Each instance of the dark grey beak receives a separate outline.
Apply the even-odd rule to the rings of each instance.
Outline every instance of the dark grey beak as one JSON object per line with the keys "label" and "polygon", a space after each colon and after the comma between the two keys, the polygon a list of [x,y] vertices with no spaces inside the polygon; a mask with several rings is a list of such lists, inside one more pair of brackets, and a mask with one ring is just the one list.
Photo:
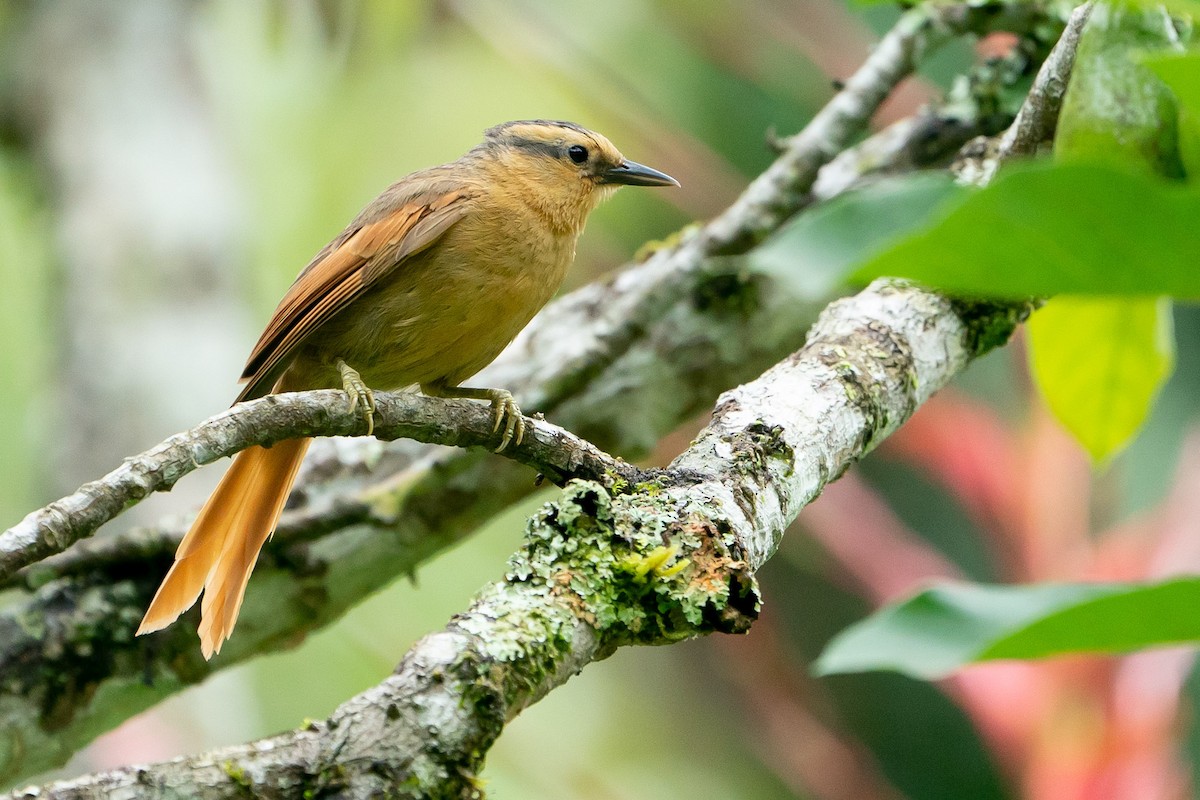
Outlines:
{"label": "dark grey beak", "polygon": [[641,186],[681,186],[677,180],[664,173],[644,165],[630,161],[626,161],[622,164],[605,170],[599,177],[599,182],[603,184],[611,184]]}

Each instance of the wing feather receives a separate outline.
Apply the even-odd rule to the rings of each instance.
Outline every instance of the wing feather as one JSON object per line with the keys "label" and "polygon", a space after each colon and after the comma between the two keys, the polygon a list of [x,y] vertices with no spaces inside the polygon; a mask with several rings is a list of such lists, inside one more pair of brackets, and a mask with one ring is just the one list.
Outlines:
{"label": "wing feather", "polygon": [[235,402],[268,394],[290,361],[290,357],[308,336],[384,276],[431,245],[467,213],[474,193],[470,188],[442,181],[423,191],[404,191],[409,181],[401,181],[360,214],[352,224],[312,259],[286,293],[249,357],[241,379],[247,383]]}

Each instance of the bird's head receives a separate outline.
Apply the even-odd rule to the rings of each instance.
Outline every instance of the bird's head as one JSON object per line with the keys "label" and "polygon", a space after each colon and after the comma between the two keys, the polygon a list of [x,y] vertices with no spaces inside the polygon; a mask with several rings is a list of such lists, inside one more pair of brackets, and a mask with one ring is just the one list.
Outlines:
{"label": "bird's head", "polygon": [[622,185],[647,186],[679,186],[678,181],[662,172],[629,160],[604,136],[570,122],[541,120],[520,120],[501,124],[488,129],[480,148],[507,179],[519,184],[532,195],[528,199],[542,203],[559,204],[584,216],[601,200]]}

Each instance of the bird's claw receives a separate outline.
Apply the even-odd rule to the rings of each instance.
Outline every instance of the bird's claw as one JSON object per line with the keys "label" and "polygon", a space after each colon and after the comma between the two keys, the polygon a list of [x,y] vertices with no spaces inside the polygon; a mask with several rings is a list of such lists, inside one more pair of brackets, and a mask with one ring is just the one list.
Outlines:
{"label": "bird's claw", "polygon": [[521,444],[525,430],[525,422],[520,409],[510,392],[503,390],[494,390],[491,399],[491,403],[493,411],[493,433],[498,432],[503,422],[504,429],[500,445],[493,451],[497,453],[502,451],[512,442]]}
{"label": "bird's claw", "polygon": [[372,391],[363,381],[358,373],[343,361],[339,359],[336,364],[342,378],[344,390],[350,398],[350,411],[353,413],[361,408],[362,414],[367,423],[367,436],[373,435],[374,426],[374,416],[376,409],[375,399]]}

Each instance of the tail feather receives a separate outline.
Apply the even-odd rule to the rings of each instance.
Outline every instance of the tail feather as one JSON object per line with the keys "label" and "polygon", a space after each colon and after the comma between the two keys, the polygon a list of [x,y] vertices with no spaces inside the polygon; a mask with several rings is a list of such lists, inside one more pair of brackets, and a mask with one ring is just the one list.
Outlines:
{"label": "tail feather", "polygon": [[202,619],[199,630],[203,652],[206,658],[219,651],[222,644],[231,634],[241,607],[246,587],[262,547],[272,534],[311,439],[297,439],[276,444],[268,453],[288,444],[292,450],[283,457],[261,461],[257,482],[262,486],[283,487],[272,496],[263,495],[257,498],[258,502],[245,504],[237,522],[238,529],[245,533],[229,540],[207,585],[202,603]]}
{"label": "tail feather", "polygon": [[238,454],[178,548],[175,561],[151,603],[138,630],[138,635],[165,628],[193,605],[203,589],[202,620],[199,630],[205,659],[217,652],[234,627],[248,580],[262,546],[272,533],[311,439],[294,439],[280,442],[270,448],[252,447]]}

